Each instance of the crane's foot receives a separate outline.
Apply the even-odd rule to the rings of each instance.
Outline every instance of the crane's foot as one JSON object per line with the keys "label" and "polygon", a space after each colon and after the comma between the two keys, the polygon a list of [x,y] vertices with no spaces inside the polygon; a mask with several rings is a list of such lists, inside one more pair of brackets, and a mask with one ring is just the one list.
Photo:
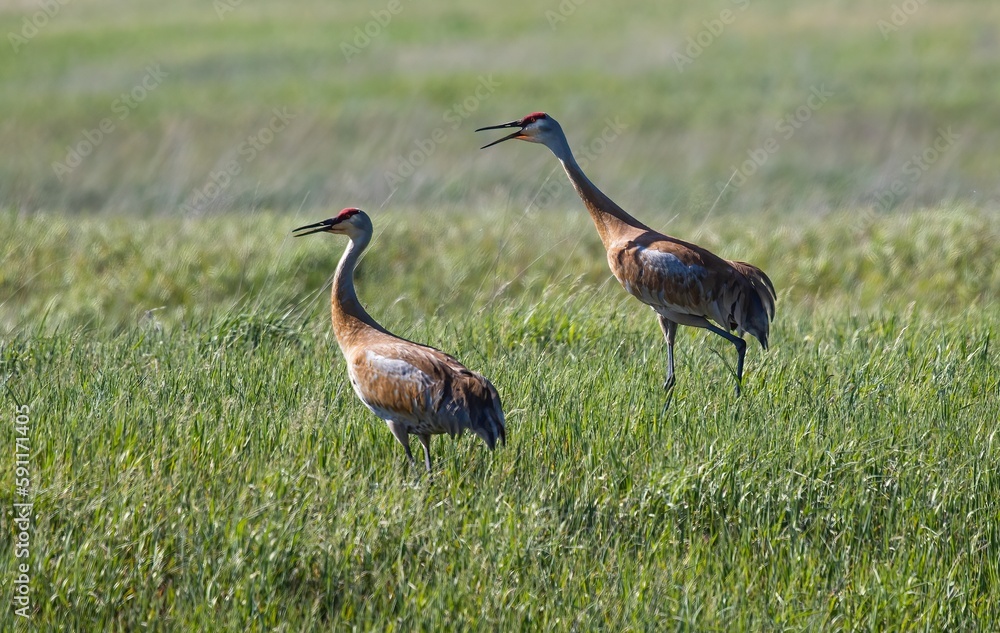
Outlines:
{"label": "crane's foot", "polygon": [[663,389],[665,390],[667,398],[663,409],[663,413],[666,413],[672,401],[676,381],[674,375],[671,373],[667,378],[663,385]]}
{"label": "crane's foot", "polygon": [[662,414],[666,414],[670,407],[674,394],[674,388],[672,384],[669,387],[665,384],[664,386],[666,390],[666,400],[663,407]]}
{"label": "crane's foot", "polygon": [[422,470],[415,467],[416,465],[408,460],[402,463],[402,471],[399,483],[402,487],[410,489],[419,489],[423,473]]}
{"label": "crane's foot", "polygon": [[404,474],[411,474],[415,472],[415,476],[410,485],[416,486],[419,483],[422,473],[418,467],[416,461],[411,453],[408,445],[404,445],[406,452],[406,459],[403,463]]}
{"label": "crane's foot", "polygon": [[661,415],[665,415],[668,411],[672,402],[673,394],[672,389],[668,394]]}

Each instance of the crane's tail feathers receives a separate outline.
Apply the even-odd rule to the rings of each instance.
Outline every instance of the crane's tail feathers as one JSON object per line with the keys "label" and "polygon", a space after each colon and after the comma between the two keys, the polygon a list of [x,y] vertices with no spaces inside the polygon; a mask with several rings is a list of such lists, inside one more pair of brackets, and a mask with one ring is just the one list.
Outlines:
{"label": "crane's tail feathers", "polygon": [[473,431],[484,440],[490,450],[494,450],[498,440],[501,444],[506,445],[506,437],[505,420],[499,395],[495,388],[487,381],[488,390],[479,414],[473,425]]}
{"label": "crane's tail feathers", "polygon": [[749,333],[759,341],[764,350],[768,348],[769,325],[775,314],[776,293],[772,282],[762,270],[746,262],[732,262],[733,267],[743,276],[748,287],[744,288],[742,307],[742,314],[736,315],[735,329]]}

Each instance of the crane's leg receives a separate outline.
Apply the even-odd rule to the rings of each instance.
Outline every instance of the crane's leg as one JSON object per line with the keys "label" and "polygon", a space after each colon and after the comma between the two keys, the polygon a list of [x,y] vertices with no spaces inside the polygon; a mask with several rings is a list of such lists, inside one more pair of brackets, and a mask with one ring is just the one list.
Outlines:
{"label": "crane's leg", "polygon": [[677,327],[677,323],[668,319],[663,316],[658,314],[659,323],[667,344],[667,354],[668,358],[667,377],[663,387],[667,394],[667,398],[664,408],[664,413],[668,410],[672,400],[675,383],[674,354],[674,346]]}
{"label": "crane's leg", "polygon": [[734,344],[737,350],[738,355],[736,395],[741,395],[741,388],[742,378],[746,349],[746,342],[741,338],[709,323],[705,327],[709,330],[725,338]]}
{"label": "crane's leg", "polygon": [[423,447],[425,459],[425,466],[428,474],[431,474],[431,465],[430,446],[431,436],[428,434],[421,434],[417,436]]}
{"label": "crane's leg", "polygon": [[675,386],[674,355],[673,353],[677,327],[677,323],[670,320],[658,314],[659,323],[663,332],[667,345],[668,362],[667,375],[666,381],[662,387],[669,392]]}
{"label": "crane's leg", "polygon": [[388,426],[397,440],[403,447],[407,457],[411,465],[415,466],[416,463],[410,448],[409,436],[405,424],[390,420],[386,420]]}

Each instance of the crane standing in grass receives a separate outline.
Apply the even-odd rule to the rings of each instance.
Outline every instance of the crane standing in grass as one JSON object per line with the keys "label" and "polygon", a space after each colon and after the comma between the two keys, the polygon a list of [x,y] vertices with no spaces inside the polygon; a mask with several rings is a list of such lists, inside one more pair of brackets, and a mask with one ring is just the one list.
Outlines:
{"label": "crane standing in grass", "polygon": [[606,251],[611,271],[627,292],[649,306],[656,312],[667,343],[668,360],[667,377],[663,387],[668,393],[668,405],[675,383],[673,354],[677,325],[685,325],[707,329],[731,342],[737,349],[736,392],[740,394],[746,346],[742,336],[746,331],[757,338],[763,349],[767,349],[770,322],[774,314],[775,290],[767,275],[758,268],[747,263],[725,260],[701,247],[657,232],[633,218],[594,185],[578,166],[559,123],[545,113],[537,112],[514,122],[480,128],[476,131],[509,128],[519,128],[515,132],[486,145],[482,149],[512,139],[544,144],[558,158],[575,189],[590,213]]}
{"label": "crane standing in grass", "polygon": [[505,421],[498,392],[486,378],[469,370],[453,357],[438,350],[397,337],[378,324],[361,305],[356,295],[353,274],[360,256],[372,238],[372,223],[367,214],[357,208],[346,208],[335,217],[296,229],[297,237],[319,232],[325,232],[349,236],[350,241],[337,267],[332,286],[331,306],[333,330],[345,359],[351,384],[361,401],[385,422],[404,449],[411,463],[415,463],[409,444],[409,434],[415,434],[423,445],[426,470],[431,472],[430,435],[447,433],[455,437],[467,429],[482,438],[491,451],[498,441],[505,444]]}

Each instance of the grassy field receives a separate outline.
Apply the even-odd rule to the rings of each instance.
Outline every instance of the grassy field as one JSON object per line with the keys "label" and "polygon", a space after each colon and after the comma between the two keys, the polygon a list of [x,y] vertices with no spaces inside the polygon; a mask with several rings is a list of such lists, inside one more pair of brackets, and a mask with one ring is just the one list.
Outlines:
{"label": "grassy field", "polygon": [[[31,2],[0,3],[0,26],[9,46],[0,63],[0,410],[5,427],[0,490],[0,630],[816,630],[986,631],[1000,628],[1000,221],[998,188],[1000,8],[988,2],[927,3],[893,23],[893,3],[649,2],[624,10],[608,3],[395,3],[102,2],[57,5],[34,36],[23,25],[41,10]],[[682,327],[677,350],[678,389],[664,412],[665,350],[656,320],[613,281],[591,222],[545,149],[512,144],[481,153],[475,129],[539,109],[559,118],[597,185],[651,226],[764,268],[780,294],[768,352],[751,343],[742,398],[733,396],[734,349],[717,337]],[[351,205],[370,211],[377,236],[357,275],[360,298],[390,331],[449,351],[495,382],[507,412],[509,444],[491,454],[473,437],[435,439],[433,481],[410,468],[387,428],[354,398],[329,325],[327,284],[345,241],[325,235],[293,240],[290,230]],[[15,521],[16,502],[33,501],[30,524]],[[22,591],[31,596],[27,619],[16,612]],[[27,441],[26,473],[16,470]]]}
{"label": "grassy field", "polygon": [[[353,396],[329,327],[324,284],[343,244],[327,235],[292,241],[287,230],[312,218],[256,214],[189,221],[9,216],[1,229],[6,245],[3,312],[11,332],[2,347],[6,408],[30,404],[35,515],[31,546],[36,625],[99,628],[301,629],[311,625],[440,629],[446,626],[571,629],[992,629],[1000,620],[1000,497],[998,268],[982,261],[996,251],[1000,218],[965,208],[876,218],[862,228],[847,214],[776,229],[766,220],[750,231],[719,221],[704,231],[703,242],[772,270],[781,298],[770,352],[751,349],[744,398],[732,396],[732,347],[712,337],[682,329],[678,362],[680,386],[669,413],[662,412],[665,352],[653,317],[609,280],[584,214],[485,214],[437,231],[443,216],[415,224],[389,213],[374,216],[380,233],[359,274],[360,294],[375,315],[398,333],[445,348],[493,379],[505,400],[510,444],[492,455],[470,437],[435,441],[436,479],[418,479],[389,433]],[[12,578],[14,558],[4,557],[3,578]],[[0,467],[10,482],[14,463],[7,458]],[[14,490],[5,485],[0,496],[9,508]],[[697,233],[697,226],[673,225],[680,234]]]}

